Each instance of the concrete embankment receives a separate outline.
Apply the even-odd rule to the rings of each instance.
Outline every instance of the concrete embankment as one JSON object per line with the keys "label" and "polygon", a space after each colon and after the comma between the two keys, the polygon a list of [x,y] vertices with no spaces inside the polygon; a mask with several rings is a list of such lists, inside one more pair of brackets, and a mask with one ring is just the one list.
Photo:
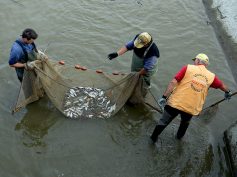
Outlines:
{"label": "concrete embankment", "polygon": [[237,176],[237,121],[236,123],[232,125],[229,129],[225,131],[224,136],[224,140],[226,145],[226,149],[228,157],[229,163],[230,161],[230,166],[233,176]]}
{"label": "concrete embankment", "polygon": [[[235,80],[237,83],[237,41],[236,37],[235,32],[233,34],[233,23],[226,23],[231,21],[235,23],[235,16],[237,19],[237,10],[233,11],[236,6],[232,7],[228,5],[229,1],[217,1],[219,0],[214,1],[215,5],[213,5],[213,0],[203,0],[204,5],[209,18],[209,22],[208,20],[207,23],[213,26],[214,30],[222,48],[232,72]],[[226,158],[229,163],[230,171],[232,171],[232,176],[237,176],[237,122],[234,124],[224,132],[224,140],[226,147]],[[232,13],[230,17],[226,12],[228,8],[232,8],[234,9],[229,9]],[[232,29],[232,34],[231,32],[229,29]],[[218,3],[222,5],[217,5]],[[231,19],[226,19],[228,18],[233,18]],[[228,4],[225,8],[225,4],[227,5]],[[237,28],[237,26],[234,27]],[[237,31],[237,29],[234,30]]]}
{"label": "concrete embankment", "polygon": [[[221,8],[221,6],[213,6],[213,0],[203,0],[203,2],[205,6],[207,14],[208,14],[209,19],[210,20],[206,23],[212,25],[215,31],[217,37],[222,47],[232,72],[236,82],[237,82],[237,40],[235,36],[233,36],[228,29],[228,23],[224,23],[226,18],[229,18],[225,15],[224,15],[222,11],[225,8]],[[222,6],[225,6],[225,4],[223,0]],[[237,17],[237,9],[236,11],[236,19]],[[228,1],[227,1],[226,4],[230,2]],[[235,19],[231,20],[234,21]]]}

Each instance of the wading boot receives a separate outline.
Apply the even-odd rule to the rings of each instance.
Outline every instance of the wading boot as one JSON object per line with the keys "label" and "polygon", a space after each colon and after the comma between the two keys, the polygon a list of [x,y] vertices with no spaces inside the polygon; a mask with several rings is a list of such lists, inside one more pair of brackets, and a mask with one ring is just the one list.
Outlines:
{"label": "wading boot", "polygon": [[151,136],[150,135],[150,139],[154,142],[152,143],[156,143],[156,142],[158,139],[158,135],[160,135],[160,133],[164,130],[166,126],[160,125],[156,125],[156,126]]}

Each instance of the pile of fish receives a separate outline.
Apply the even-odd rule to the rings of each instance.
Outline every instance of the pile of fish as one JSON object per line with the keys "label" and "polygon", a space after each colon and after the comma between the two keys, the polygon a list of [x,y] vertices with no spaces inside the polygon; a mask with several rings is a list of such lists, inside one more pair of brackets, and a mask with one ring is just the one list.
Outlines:
{"label": "pile of fish", "polygon": [[112,103],[111,99],[110,98],[106,96],[106,92],[101,89],[88,87],[75,87],[71,88],[66,92],[63,104],[63,114],[69,118],[77,119],[75,118],[109,118],[115,110],[116,108],[116,103]]}

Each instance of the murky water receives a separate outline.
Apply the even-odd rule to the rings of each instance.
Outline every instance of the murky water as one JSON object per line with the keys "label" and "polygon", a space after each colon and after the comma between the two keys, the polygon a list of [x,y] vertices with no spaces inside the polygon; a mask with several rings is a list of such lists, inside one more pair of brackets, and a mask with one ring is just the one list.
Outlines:
{"label": "murky water", "polygon": [[[157,146],[148,145],[148,136],[152,131],[161,114],[139,107],[130,107],[126,106],[115,116],[107,120],[74,120],[66,119],[50,102],[47,97],[28,106],[15,115],[11,115],[11,108],[15,101],[20,86],[13,69],[7,66],[9,51],[13,41],[19,36],[24,28],[32,26],[39,34],[37,41],[38,48],[43,50],[47,48],[46,53],[55,60],[63,60],[71,64],[81,64],[93,69],[129,71],[132,53],[127,53],[121,57],[112,61],[106,59],[107,54],[117,50],[129,40],[133,39],[134,35],[142,31],[147,31],[151,33],[160,50],[159,71],[154,79],[152,91],[155,96],[159,97],[175,73],[185,64],[192,63],[191,58],[201,52],[205,53],[209,56],[211,64],[209,69],[215,73],[235,91],[236,85],[221,48],[211,26],[207,24],[208,19],[201,1],[190,1],[186,0],[168,1],[152,0],[146,1],[138,0],[102,0],[80,1],[72,0],[64,1],[60,0],[24,1],[15,0],[7,1],[1,0],[0,5],[1,36],[0,53],[0,150],[0,176],[9,177],[18,176],[50,177],[54,176],[83,177],[118,177],[193,176],[228,176],[228,171],[223,154],[222,134],[236,119],[235,107],[237,99],[233,97],[229,102],[222,102],[216,112],[198,118],[194,118],[182,142],[178,142],[174,137],[179,124],[178,118],[164,131]],[[210,90],[206,105],[207,106],[223,98],[223,93],[217,90]]]}

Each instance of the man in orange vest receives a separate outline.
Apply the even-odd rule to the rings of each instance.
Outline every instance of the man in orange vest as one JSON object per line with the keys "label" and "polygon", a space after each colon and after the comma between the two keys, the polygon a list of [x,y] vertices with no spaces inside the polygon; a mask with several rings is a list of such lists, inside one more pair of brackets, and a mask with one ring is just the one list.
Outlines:
{"label": "man in orange vest", "polygon": [[163,110],[163,114],[161,118],[155,128],[150,138],[155,143],[161,133],[172,120],[180,113],[181,119],[179,128],[176,135],[176,139],[181,139],[184,135],[189,125],[192,116],[197,115],[201,112],[206,96],[207,96],[209,87],[219,89],[225,92],[224,97],[229,100],[231,97],[231,93],[227,86],[220,80],[218,78],[215,74],[206,69],[209,63],[209,59],[207,55],[200,53],[194,59],[194,65],[187,65],[182,68],[175,76],[171,81],[168,86],[162,97],[158,102]]}

